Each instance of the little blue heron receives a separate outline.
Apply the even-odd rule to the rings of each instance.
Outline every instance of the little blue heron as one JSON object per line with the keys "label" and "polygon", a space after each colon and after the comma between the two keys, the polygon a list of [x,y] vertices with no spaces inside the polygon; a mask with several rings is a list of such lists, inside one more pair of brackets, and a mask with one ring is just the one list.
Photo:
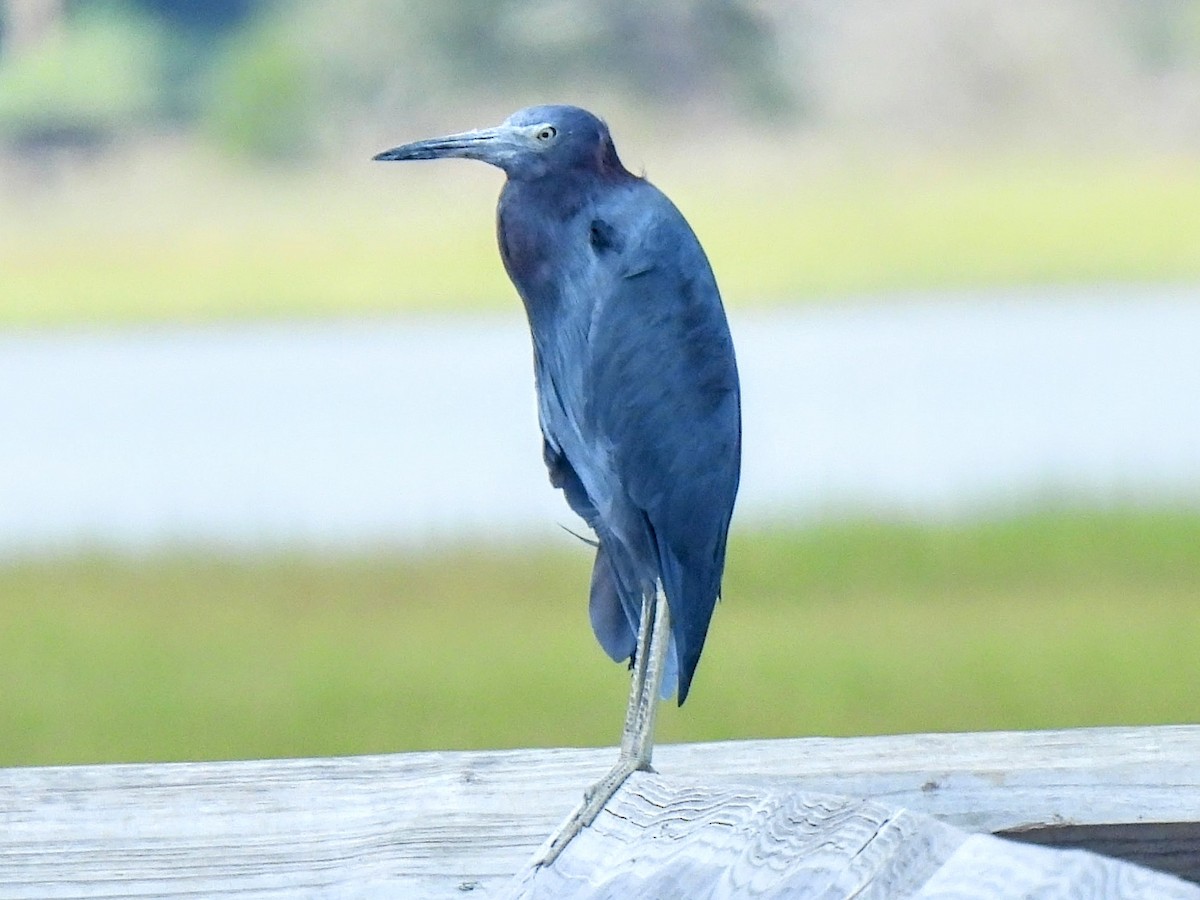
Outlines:
{"label": "little blue heron", "polygon": [[551,482],[597,537],[588,611],[597,641],[616,662],[629,660],[633,674],[619,761],[551,840],[541,862],[549,865],[571,838],[591,822],[632,771],[650,768],[657,699],[676,693],[681,706],[687,696],[721,587],[727,535],[739,479],[741,434],[739,384],[732,341],[715,280],[704,251],[684,217],[663,193],[622,166],[605,123],[577,106],[551,105],[521,109],[498,126],[409,143],[376,155],[377,161],[465,157],[498,166],[507,176],[499,200],[496,231],[504,265],[523,302],[531,331],[543,454]]}

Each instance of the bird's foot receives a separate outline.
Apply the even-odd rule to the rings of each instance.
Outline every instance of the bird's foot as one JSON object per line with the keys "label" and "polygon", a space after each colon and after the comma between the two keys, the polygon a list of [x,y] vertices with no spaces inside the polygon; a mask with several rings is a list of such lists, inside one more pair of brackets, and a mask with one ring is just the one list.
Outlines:
{"label": "bird's foot", "polygon": [[546,845],[543,853],[534,865],[539,868],[551,866],[569,843],[585,828],[589,827],[631,774],[637,771],[653,771],[649,764],[632,757],[622,756],[614,767],[601,779],[585,791],[582,801],[570,817],[559,826]]}

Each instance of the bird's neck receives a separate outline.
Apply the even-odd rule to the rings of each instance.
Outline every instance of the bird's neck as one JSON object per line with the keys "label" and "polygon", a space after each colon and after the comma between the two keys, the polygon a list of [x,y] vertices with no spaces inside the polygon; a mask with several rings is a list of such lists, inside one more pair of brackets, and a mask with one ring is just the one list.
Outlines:
{"label": "bird's neck", "polygon": [[529,212],[536,213],[536,218],[547,223],[560,223],[569,219],[586,203],[590,201],[595,192],[595,183],[593,179],[566,174],[530,179],[508,179],[503,188],[500,201],[501,210]]}
{"label": "bird's neck", "polygon": [[501,253],[509,275],[528,306],[537,305],[547,299],[544,295],[552,286],[554,268],[563,264],[571,248],[572,223],[593,201],[592,193],[582,180],[563,178],[532,180],[509,180],[502,191],[497,211],[497,227]]}

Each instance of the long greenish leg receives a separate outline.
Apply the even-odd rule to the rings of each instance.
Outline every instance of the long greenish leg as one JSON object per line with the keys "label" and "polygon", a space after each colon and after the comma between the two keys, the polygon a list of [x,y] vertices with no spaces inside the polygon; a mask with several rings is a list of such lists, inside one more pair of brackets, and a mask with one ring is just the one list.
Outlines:
{"label": "long greenish leg", "polygon": [[670,614],[664,590],[658,582],[654,594],[644,596],[630,691],[618,762],[606,775],[585,792],[582,802],[554,834],[542,858],[537,861],[538,866],[550,866],[571,840],[590,825],[633,771],[650,769],[658,701],[670,638]]}
{"label": "long greenish leg", "polygon": [[[670,639],[670,615],[665,593],[659,581],[653,600],[648,595],[643,603],[642,623],[639,629],[638,653],[622,739],[620,758],[637,761],[637,769],[649,769],[652,757],[654,735],[659,697]],[[643,669],[639,685],[637,671],[640,665]]]}

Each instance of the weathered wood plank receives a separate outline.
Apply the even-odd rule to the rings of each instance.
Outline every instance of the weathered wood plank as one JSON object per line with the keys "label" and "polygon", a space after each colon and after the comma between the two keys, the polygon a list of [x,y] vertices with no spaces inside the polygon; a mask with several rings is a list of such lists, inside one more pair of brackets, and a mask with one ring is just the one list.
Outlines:
{"label": "weathered wood plank", "polygon": [[[308,896],[394,896],[442,898],[491,895],[503,886],[613,760],[614,750],[606,749],[403,754],[338,759],[0,769],[0,898],[132,896],[213,896],[237,888],[245,897]],[[757,789],[833,794],[926,813],[969,831],[989,832],[1053,824],[1085,826],[1200,822],[1200,726],[1166,726],[1157,728],[739,742],[659,747],[654,762],[664,777],[685,777],[710,786],[751,783]],[[1170,837],[1142,848],[1168,859],[1197,859],[1200,847],[1170,847]]]}
{"label": "weathered wood plank", "polygon": [[1103,728],[1056,731],[905,735],[847,739],[826,738],[737,742],[726,757],[720,744],[675,745],[656,752],[655,764],[661,771],[713,778],[734,778],[747,775],[782,777],[801,789],[870,799],[927,813],[969,831],[990,832],[1021,829],[1040,824],[1096,824],[1142,822],[1192,822],[1200,819],[1200,726],[1161,726],[1150,728]]}
{"label": "weathered wood plank", "polygon": [[922,815],[861,800],[777,790],[744,790],[638,773],[593,823],[568,846],[551,869],[526,868],[518,882],[501,893],[502,900],[598,900],[602,898],[760,898],[889,900],[899,897],[951,897],[966,900],[1017,900],[1034,896],[1086,900],[1196,900],[1200,889],[1171,877],[1085,852],[1049,850],[982,835],[972,835]]}

